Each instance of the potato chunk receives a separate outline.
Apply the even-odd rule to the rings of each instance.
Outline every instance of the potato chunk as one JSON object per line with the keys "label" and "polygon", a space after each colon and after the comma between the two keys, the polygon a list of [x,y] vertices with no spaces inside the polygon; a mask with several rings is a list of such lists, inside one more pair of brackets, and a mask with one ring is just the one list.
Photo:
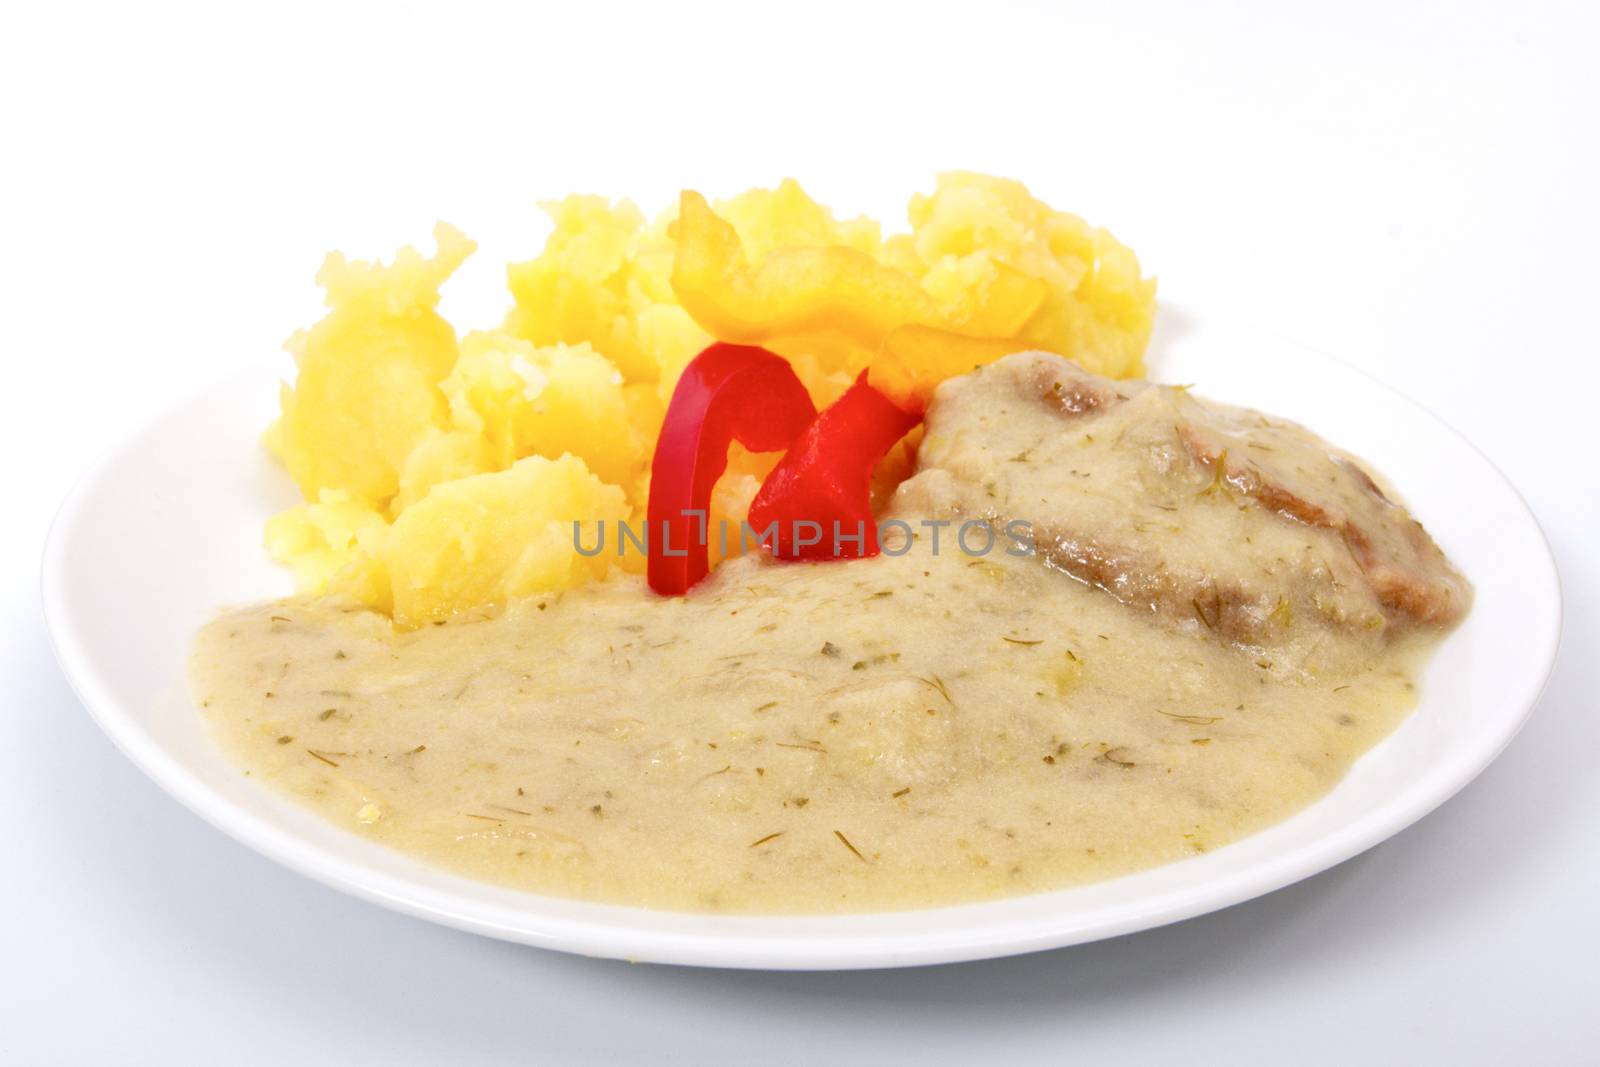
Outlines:
{"label": "potato chunk", "polygon": [[922,287],[942,303],[950,323],[966,333],[1015,338],[1017,349],[1036,348],[1067,356],[1094,373],[1120,378],[1139,375],[1154,316],[1156,283],[1143,277],[1136,255],[1106,230],[1037,200],[1021,182],[966,172],[940,174],[934,193],[914,196],[908,212],[913,231],[890,241],[888,256],[921,276]]}
{"label": "potato chunk", "polygon": [[413,448],[434,429],[445,424],[446,405],[437,383],[449,373],[458,356],[455,330],[435,310],[440,285],[476,246],[458,231],[442,224],[434,230],[439,252],[429,260],[412,248],[402,249],[391,265],[347,261],[338,254],[329,255],[317,278],[327,291],[328,315],[289,342],[299,368],[295,384],[281,390],[282,419],[270,438],[307,500],[315,500],[323,489],[343,490],[356,500],[382,506],[398,491],[402,467]]}
{"label": "potato chunk", "polygon": [[595,523],[606,522],[609,549],[615,523],[627,517],[628,508],[621,489],[602,483],[574,455],[552,460],[537,456],[520,460],[505,471],[480,474],[436,485],[426,497],[406,509],[390,528],[377,555],[389,579],[396,625],[408,628],[448,618],[463,611],[500,608],[513,598],[566,588],[603,576],[615,554],[611,551],[587,559],[575,550],[573,521],[584,523],[584,546],[595,545]]}
{"label": "potato chunk", "polygon": [[479,333],[466,336],[457,365],[441,386],[449,402],[451,421],[460,430],[484,439],[497,468],[508,466],[517,458],[538,454],[553,459],[567,453],[578,455],[601,480],[618,485],[633,485],[645,468],[653,440],[643,440],[636,434],[623,391],[623,378],[616,366],[585,343],[539,347],[506,333]]}
{"label": "potato chunk", "polygon": [[510,463],[511,456],[501,460],[489,441],[477,433],[464,430],[444,430],[430,429],[406,458],[400,473],[399,490],[390,505],[390,517],[396,517],[406,508],[425,497],[435,485],[475,474],[501,469]]}
{"label": "potato chunk", "polygon": [[576,195],[542,205],[556,226],[538,258],[508,267],[508,280],[515,304],[506,321],[506,330],[537,345],[587,343],[615,363],[628,382],[665,382],[668,397],[679,372],[711,339],[678,304],[668,283],[674,248],[667,234],[668,217],[648,226],[638,208],[625,199],[613,205],[602,197]]}
{"label": "potato chunk", "polygon": [[265,528],[265,542],[270,555],[293,569],[298,592],[321,593],[328,589],[332,579],[367,547],[374,549],[388,529],[384,517],[366,503],[353,500],[344,490],[322,489],[316,501],[291,508],[270,518]]}

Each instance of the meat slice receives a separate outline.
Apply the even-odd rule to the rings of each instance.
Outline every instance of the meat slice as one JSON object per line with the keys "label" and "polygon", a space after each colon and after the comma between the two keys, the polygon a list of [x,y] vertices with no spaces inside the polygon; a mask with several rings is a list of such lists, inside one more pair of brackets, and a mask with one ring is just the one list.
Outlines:
{"label": "meat slice", "polygon": [[1019,353],[941,387],[929,412],[917,476],[901,490],[908,500],[1000,521],[1029,523],[1039,555],[1051,566],[1132,605],[1245,645],[1264,647],[1313,639],[1312,630],[1329,627],[1382,640],[1409,627],[1451,625],[1470,606],[1471,588],[1404,507],[1390,499],[1359,463],[1298,425],[1197,399],[1184,388],[1101,379],[1052,354]]}
{"label": "meat slice", "polygon": [[[1232,458],[1219,432],[1200,422],[1179,425],[1180,438],[1194,460],[1235,491],[1256,501],[1269,510],[1305,524],[1336,532],[1360,567],[1380,603],[1390,612],[1418,622],[1451,624],[1463,614],[1469,599],[1468,588],[1420,523],[1384,494],[1372,477],[1349,457],[1330,453],[1325,457],[1332,470],[1328,488],[1313,485],[1302,473],[1284,474],[1275,456],[1242,461]],[[1320,441],[1297,427],[1292,427],[1301,450]]]}

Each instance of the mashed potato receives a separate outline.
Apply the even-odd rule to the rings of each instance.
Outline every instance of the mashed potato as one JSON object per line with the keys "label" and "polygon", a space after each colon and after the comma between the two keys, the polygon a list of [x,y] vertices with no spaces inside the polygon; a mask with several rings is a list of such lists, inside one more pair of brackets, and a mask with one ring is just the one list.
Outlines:
{"label": "mashed potato", "polygon": [[[516,597],[578,585],[604,576],[609,566],[642,568],[639,556],[582,558],[573,550],[572,525],[642,517],[655,436],[678,376],[691,358],[714,339],[763,344],[789,358],[819,407],[835,398],[861,370],[908,405],[924,402],[937,382],[1009,351],[1035,347],[1066,355],[1099,374],[1137,375],[1154,315],[1154,282],[1143,277],[1134,254],[1105,231],[1041,203],[1016,182],[959,172],[941,176],[933,193],[911,198],[909,231],[886,237],[870,219],[839,220],[792,180],[711,205],[694,193],[652,222],[630,203],[579,195],[545,206],[555,226],[539,257],[507,268],[513,305],[500,328],[459,335],[436,311],[439,288],[475,247],[461,232],[440,224],[432,259],[406,247],[387,265],[329,256],[317,278],[327,292],[328,315],[288,343],[299,372],[281,394],[282,417],[265,434],[307,501],[269,521],[265,540],[273,556],[293,568],[302,592],[350,595],[410,628],[467,611],[495,611]],[[710,517],[738,523],[777,456],[734,447]],[[908,470],[909,445],[884,465]]]}

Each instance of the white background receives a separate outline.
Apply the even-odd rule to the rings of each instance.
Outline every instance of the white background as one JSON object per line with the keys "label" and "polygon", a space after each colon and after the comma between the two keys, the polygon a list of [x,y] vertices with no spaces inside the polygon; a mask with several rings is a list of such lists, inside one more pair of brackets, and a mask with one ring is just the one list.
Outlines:
{"label": "white background", "polygon": [[[774,7],[330,4],[5,5],[0,12],[0,309],[4,716],[0,729],[0,1060],[17,1063],[160,1062],[959,1062],[1600,1062],[1593,973],[1600,942],[1600,713],[1597,709],[1596,404],[1600,350],[1596,15],[1575,5],[1206,5],[822,4]],[[588,961],[478,939],[377,910],[281,871],[188,815],[116,754],[75,702],[51,660],[38,611],[37,559],[49,515],[75,472],[128,428],[195,386],[276,345],[318,312],[311,276],[326,248],[383,255],[448,217],[484,245],[448,293],[446,309],[477,325],[499,314],[503,262],[535,252],[544,232],[533,202],[574,190],[633,196],[652,212],[685,184],[719,195],[792,174],[841,209],[899,218],[907,194],[950,166],[1021,176],[1049,201],[1111,226],[1160,278],[1163,297],[1198,315],[1251,320],[1351,360],[1422,400],[1479,444],[1523,490],[1555,545],[1567,595],[1565,649],[1541,709],[1504,757],[1448,806],[1369,854],[1268,898],[1152,933],[1014,960],[904,972],[806,975],[717,973]]]}

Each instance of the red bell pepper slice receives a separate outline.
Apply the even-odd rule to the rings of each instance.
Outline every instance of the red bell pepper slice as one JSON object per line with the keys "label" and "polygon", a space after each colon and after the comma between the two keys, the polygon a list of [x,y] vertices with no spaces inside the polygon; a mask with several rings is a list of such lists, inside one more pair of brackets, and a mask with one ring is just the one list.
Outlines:
{"label": "red bell pepper slice", "polygon": [[853,385],[833,404],[820,413],[793,444],[762,485],[749,510],[749,525],[760,532],[776,521],[774,534],[764,539],[774,557],[791,560],[813,560],[868,557],[879,553],[876,525],[870,506],[870,480],[873,467],[901,438],[922,420],[920,415],[906,411],[869,384],[864,370]]}
{"label": "red bell pepper slice", "polygon": [[786,360],[760,347],[715,343],[706,348],[684,369],[669,403],[653,456],[648,508],[648,581],[651,588],[663,595],[680,595],[709,573],[706,526],[710,501],[715,482],[726,470],[728,449],[734,439],[753,451],[775,451],[791,444],[817,414],[806,390]]}

